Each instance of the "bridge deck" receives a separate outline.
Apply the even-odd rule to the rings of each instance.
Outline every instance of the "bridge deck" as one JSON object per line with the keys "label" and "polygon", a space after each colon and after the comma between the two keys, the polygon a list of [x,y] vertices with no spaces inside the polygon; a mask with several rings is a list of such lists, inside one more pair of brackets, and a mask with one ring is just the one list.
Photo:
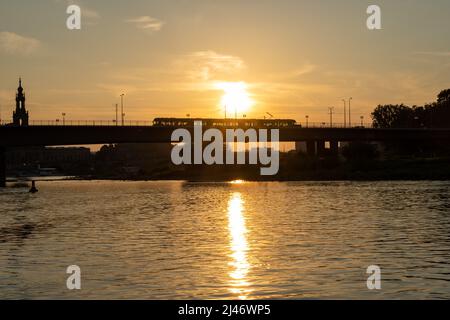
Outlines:
{"label": "bridge deck", "polygon": [[[18,127],[0,126],[0,146],[6,147],[11,146],[44,146],[77,145],[120,143],[166,143],[171,142],[171,134],[177,128],[171,127],[139,126],[84,126],[38,126]],[[280,141],[406,141],[432,141],[441,140],[450,142],[450,129],[384,129],[362,128],[306,128],[295,127],[280,129]],[[188,128],[191,132],[194,128]]]}

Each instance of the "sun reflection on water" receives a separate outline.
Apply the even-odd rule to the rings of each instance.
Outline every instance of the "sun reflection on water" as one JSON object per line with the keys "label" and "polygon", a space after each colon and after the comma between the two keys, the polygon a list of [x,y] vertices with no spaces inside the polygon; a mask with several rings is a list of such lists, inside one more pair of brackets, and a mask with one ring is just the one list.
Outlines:
{"label": "sun reflection on water", "polygon": [[229,264],[232,268],[229,274],[231,281],[230,279],[231,292],[237,295],[239,299],[247,299],[248,294],[252,291],[249,287],[250,285],[246,278],[250,268],[250,264],[248,260],[247,254],[249,247],[246,236],[247,232],[245,220],[243,202],[241,194],[242,193],[236,192],[231,195],[228,205],[228,216],[229,222],[228,226],[230,237],[230,246],[231,252],[230,256],[233,260]]}

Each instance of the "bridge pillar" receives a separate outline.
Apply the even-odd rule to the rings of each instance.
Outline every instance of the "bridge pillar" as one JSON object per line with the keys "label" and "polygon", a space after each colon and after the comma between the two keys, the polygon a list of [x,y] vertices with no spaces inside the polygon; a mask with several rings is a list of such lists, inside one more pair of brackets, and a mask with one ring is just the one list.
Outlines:
{"label": "bridge pillar", "polygon": [[311,156],[315,156],[316,154],[316,145],[315,141],[307,141],[306,144],[306,150],[308,155]]}
{"label": "bridge pillar", "polygon": [[6,187],[6,148],[1,146],[0,147],[0,188]]}
{"label": "bridge pillar", "polygon": [[317,155],[320,156],[324,156],[325,152],[325,141],[323,140],[318,140],[317,143]]}
{"label": "bridge pillar", "polygon": [[335,156],[338,155],[339,149],[339,142],[337,141],[330,141],[330,147],[331,155]]}

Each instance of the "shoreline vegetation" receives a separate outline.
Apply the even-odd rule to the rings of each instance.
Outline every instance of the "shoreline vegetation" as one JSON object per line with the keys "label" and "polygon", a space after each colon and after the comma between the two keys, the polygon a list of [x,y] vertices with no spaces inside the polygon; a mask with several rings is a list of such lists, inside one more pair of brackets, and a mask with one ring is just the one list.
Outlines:
{"label": "shoreline vegetation", "polygon": [[295,181],[387,181],[394,180],[416,181],[421,180],[450,181],[450,158],[444,158],[440,159],[421,159],[413,160],[409,159],[399,160],[388,160],[364,165],[364,167],[356,168],[344,163],[340,165],[333,164],[327,159],[315,161],[308,164],[315,168],[282,168],[277,176],[260,176],[257,172],[259,168],[234,168],[227,170],[215,170],[215,168],[209,168],[181,171],[170,171],[166,169],[165,173],[145,174],[139,174],[128,175],[124,174],[79,176],[74,179],[81,180],[117,180],[140,181],[177,180],[181,180],[193,182],[219,182],[239,180],[259,182],[262,181],[278,181],[282,182]]}
{"label": "shoreline vegetation", "polygon": [[[163,167],[155,168],[151,174],[141,171],[134,173],[127,173],[120,170],[101,174],[83,174],[66,176],[44,177],[37,176],[9,177],[7,182],[18,184],[33,180],[42,181],[100,180],[135,181],[174,181],[205,182],[224,182],[237,180],[252,181],[256,182],[263,181],[285,182],[294,181],[414,181],[432,180],[437,181],[450,181],[450,157],[413,159],[394,159],[365,162],[357,164],[351,164],[338,159],[308,159],[305,155],[304,160],[290,166],[282,167],[278,175],[274,176],[259,176],[259,167],[252,168],[232,166],[226,170],[212,167],[208,168],[180,168]],[[298,155],[294,155],[293,159],[298,160]]]}
{"label": "shoreline vegetation", "polygon": [[350,163],[340,158],[321,158],[311,159],[306,156],[295,154],[288,154],[289,160],[281,166],[280,171],[277,176],[259,176],[259,166],[229,166],[229,168],[200,166],[183,168],[170,166],[156,167],[150,172],[140,171],[129,173],[119,169],[99,174],[81,174],[62,177],[25,177],[9,178],[8,183],[13,184],[27,182],[34,180],[38,181],[103,180],[130,181],[177,181],[200,182],[227,182],[237,180],[252,182],[338,181],[450,181],[450,157],[434,158],[419,158],[415,159],[403,158],[380,160],[362,160]]}

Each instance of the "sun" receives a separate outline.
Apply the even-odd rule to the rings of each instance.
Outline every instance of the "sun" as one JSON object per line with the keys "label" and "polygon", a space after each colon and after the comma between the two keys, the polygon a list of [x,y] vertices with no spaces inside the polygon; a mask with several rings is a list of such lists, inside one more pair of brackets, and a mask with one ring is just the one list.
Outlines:
{"label": "sun", "polygon": [[254,104],[254,102],[251,97],[247,89],[248,85],[244,82],[219,82],[214,86],[218,89],[222,90],[224,94],[222,95],[220,103],[221,107],[229,114],[241,114],[248,111]]}

